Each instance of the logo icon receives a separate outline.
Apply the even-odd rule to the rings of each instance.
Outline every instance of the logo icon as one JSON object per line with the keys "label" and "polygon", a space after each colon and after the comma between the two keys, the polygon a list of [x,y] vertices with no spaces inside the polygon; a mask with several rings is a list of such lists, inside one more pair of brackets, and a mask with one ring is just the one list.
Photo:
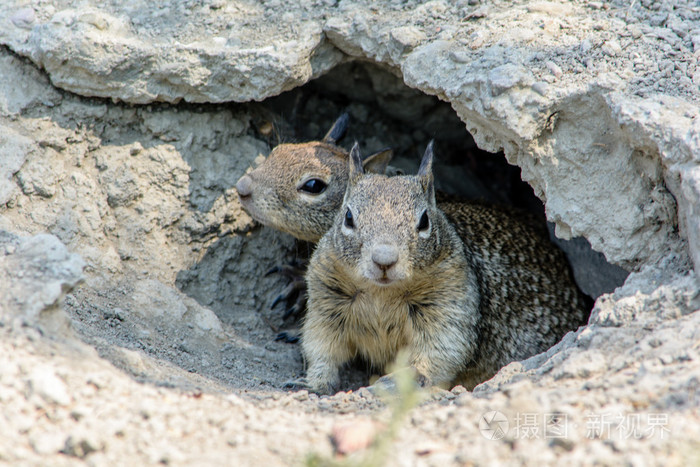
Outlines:
{"label": "logo icon", "polygon": [[486,439],[495,440],[500,440],[507,434],[509,426],[508,420],[503,413],[496,411],[491,411],[483,414],[479,421],[479,428],[481,433]]}

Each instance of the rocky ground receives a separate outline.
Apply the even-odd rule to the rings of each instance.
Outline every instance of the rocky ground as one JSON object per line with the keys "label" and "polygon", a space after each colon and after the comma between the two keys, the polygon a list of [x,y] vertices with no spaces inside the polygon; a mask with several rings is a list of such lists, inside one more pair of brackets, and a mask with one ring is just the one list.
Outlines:
{"label": "rocky ground", "polygon": [[[358,450],[347,459],[401,465],[573,464],[688,465],[700,463],[700,284],[695,271],[700,265],[700,8],[691,1],[530,2],[502,1],[425,2],[174,0],[170,2],[12,1],[0,5],[0,350],[0,462],[13,465],[302,464],[312,454],[342,460],[364,438],[388,441],[385,458],[381,449]],[[581,288],[597,299],[589,324],[544,354],[512,364],[474,390],[433,391],[413,410],[397,408],[362,388],[369,375],[361,366],[347,370],[346,391],[330,397],[284,392],[282,383],[304,373],[298,346],[273,341],[277,331],[293,325],[269,307],[285,279],[263,274],[273,265],[308,255],[308,246],[255,224],[241,209],[233,185],[249,166],[281,140],[318,138],[343,109],[351,113],[350,141],[357,139],[367,152],[387,146],[397,148],[399,166],[410,171],[428,140],[435,137],[442,159],[437,176],[445,190],[512,204],[546,215],[571,261]],[[381,434],[396,427],[396,437]]]}

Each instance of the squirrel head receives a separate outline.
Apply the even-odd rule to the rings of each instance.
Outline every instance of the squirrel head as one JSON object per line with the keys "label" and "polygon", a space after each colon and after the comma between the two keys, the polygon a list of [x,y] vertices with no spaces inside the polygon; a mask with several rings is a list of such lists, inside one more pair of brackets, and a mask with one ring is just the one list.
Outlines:
{"label": "squirrel head", "polygon": [[[348,179],[348,152],[335,144],[346,132],[348,124],[348,113],[343,113],[322,140],[298,144],[283,144],[276,146],[262,164],[239,179],[236,186],[242,206],[254,219],[263,224],[288,233],[301,240],[317,242],[331,226],[336,213],[341,206]],[[392,154],[391,150],[384,150],[365,159],[362,163],[366,171],[384,173]]]}
{"label": "squirrel head", "polygon": [[368,281],[374,285],[388,287],[410,280],[416,271],[430,266],[439,258],[442,233],[447,228],[445,219],[436,206],[432,169],[433,155],[433,142],[427,148],[417,175],[388,177],[365,172],[356,144],[350,152],[349,181],[341,209],[338,213],[330,237],[339,258],[359,281]]}

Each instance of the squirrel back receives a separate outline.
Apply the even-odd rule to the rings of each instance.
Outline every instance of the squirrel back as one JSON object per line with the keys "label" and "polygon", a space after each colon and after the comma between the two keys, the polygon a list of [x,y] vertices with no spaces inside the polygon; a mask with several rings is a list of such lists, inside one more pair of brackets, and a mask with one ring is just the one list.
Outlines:
{"label": "squirrel back", "polygon": [[[480,332],[481,344],[474,360],[479,363],[467,373],[473,373],[473,378],[462,378],[464,386],[473,386],[491,376],[502,366],[513,361],[522,360],[548,349],[559,341],[566,333],[586,324],[592,304],[576,285],[573,274],[564,254],[550,241],[547,230],[534,222],[532,217],[515,209],[474,203],[449,202],[439,205],[458,233],[475,267],[479,288],[482,317]],[[491,360],[490,355],[500,356]]]}

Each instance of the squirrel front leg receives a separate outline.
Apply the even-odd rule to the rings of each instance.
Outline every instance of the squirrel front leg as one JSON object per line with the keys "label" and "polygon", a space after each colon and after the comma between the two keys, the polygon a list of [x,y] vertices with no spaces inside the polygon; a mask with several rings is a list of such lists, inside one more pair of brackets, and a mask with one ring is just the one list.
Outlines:
{"label": "squirrel front leg", "polygon": [[319,393],[331,393],[337,390],[339,382],[339,367],[355,355],[348,340],[344,326],[344,316],[351,311],[353,298],[342,290],[343,281],[337,277],[341,274],[334,267],[336,260],[333,255],[318,256],[317,252],[325,247],[323,238],[310,263],[306,278],[309,296],[307,311],[302,328],[301,346],[307,367],[306,386],[312,391]]}
{"label": "squirrel front leg", "polygon": [[349,349],[342,344],[342,340],[335,336],[327,329],[318,329],[320,326],[308,326],[306,322],[302,332],[302,350],[307,366],[307,372],[303,382],[307,389],[318,394],[332,394],[338,391],[339,384],[339,367],[350,359]]}
{"label": "squirrel front leg", "polygon": [[[422,329],[419,328],[414,341],[410,349],[409,363],[416,371],[418,375],[418,381],[422,385],[434,385],[446,388],[453,384],[458,375],[463,371],[468,362],[472,359],[478,343],[478,336],[475,317],[466,314],[464,308],[450,311],[444,309],[442,315],[451,317],[452,319],[434,322]],[[461,322],[458,326],[454,321],[454,317],[462,317]]]}
{"label": "squirrel front leg", "polygon": [[[421,387],[438,386],[444,389],[449,389],[455,382],[473,356],[476,349],[478,336],[476,329],[476,314],[471,314],[466,311],[466,307],[455,306],[451,309],[443,308],[439,310],[432,307],[422,309],[422,315],[426,320],[416,324],[412,342],[407,346],[408,356],[408,364],[415,372],[416,383]],[[391,390],[394,386],[392,373],[381,378],[374,384]]]}
{"label": "squirrel front leg", "polygon": [[349,344],[343,334],[342,329],[334,320],[329,319],[324,310],[335,309],[322,298],[326,288],[325,284],[314,283],[315,287],[311,287],[312,293],[308,311],[303,324],[301,342],[302,350],[307,366],[306,386],[311,391],[324,394],[336,392],[339,384],[339,367],[353,357]]}

